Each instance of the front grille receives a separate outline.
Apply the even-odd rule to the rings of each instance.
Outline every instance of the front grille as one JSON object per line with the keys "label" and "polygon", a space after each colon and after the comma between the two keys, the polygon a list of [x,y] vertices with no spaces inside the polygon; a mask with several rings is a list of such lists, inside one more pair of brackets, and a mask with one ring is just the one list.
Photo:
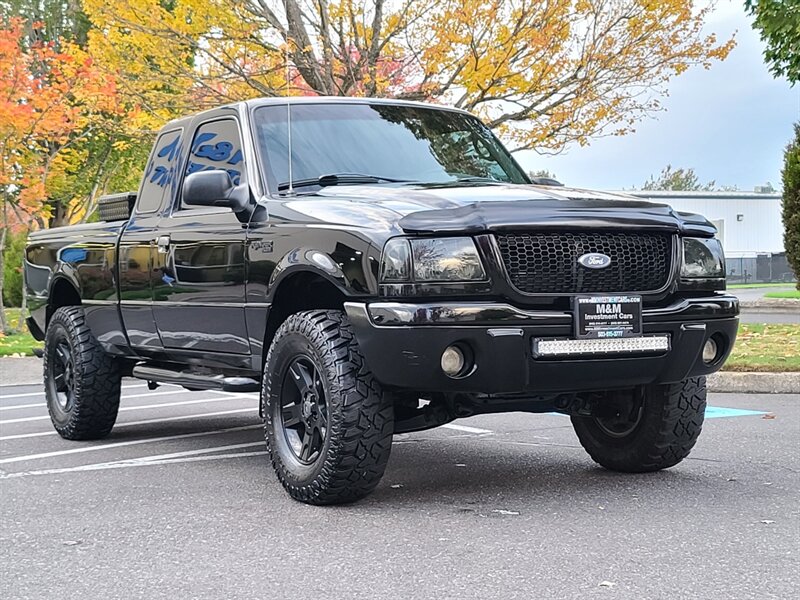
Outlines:
{"label": "front grille", "polygon": [[[659,290],[665,286],[670,274],[672,248],[671,235],[659,233],[598,233],[520,233],[498,234],[496,238],[509,279],[516,288],[524,293],[561,294],[606,292],[643,292]],[[610,266],[600,269],[586,268],[578,263],[578,258],[587,253],[603,253],[611,258]]]}

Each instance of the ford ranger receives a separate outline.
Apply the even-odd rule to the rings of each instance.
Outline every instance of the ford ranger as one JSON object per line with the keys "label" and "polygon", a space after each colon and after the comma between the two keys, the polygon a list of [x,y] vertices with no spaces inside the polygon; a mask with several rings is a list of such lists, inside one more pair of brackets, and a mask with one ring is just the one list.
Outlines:
{"label": "ford ranger", "polygon": [[36,232],[30,236],[24,263],[30,331],[44,343],[43,366],[48,409],[56,431],[67,440],[97,439],[110,433],[117,417],[122,377],[180,385],[191,390],[259,391],[268,455],[280,482],[294,499],[313,504],[345,503],[364,497],[376,487],[387,465],[394,434],[428,429],[471,415],[514,411],[568,414],[581,445],[602,467],[621,472],[650,472],[674,466],[688,455],[701,431],[706,403],[705,376],[719,369],[731,351],[737,331],[738,300],[725,292],[725,262],[714,227],[704,217],[621,196],[533,183],[487,126],[466,112],[416,103],[373,99],[275,98],[240,102],[170,122],[158,133],[138,192],[103,197],[99,222]]}

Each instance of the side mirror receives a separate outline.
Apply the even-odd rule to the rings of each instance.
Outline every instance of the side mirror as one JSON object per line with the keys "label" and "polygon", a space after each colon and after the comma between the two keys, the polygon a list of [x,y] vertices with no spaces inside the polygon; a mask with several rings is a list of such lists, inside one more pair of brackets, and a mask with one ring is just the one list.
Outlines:
{"label": "side mirror", "polygon": [[190,174],[185,179],[183,185],[183,202],[188,205],[197,206],[206,206],[227,207],[238,213],[247,210],[250,204],[249,190],[247,184],[235,186],[229,174],[223,170],[208,170]]}

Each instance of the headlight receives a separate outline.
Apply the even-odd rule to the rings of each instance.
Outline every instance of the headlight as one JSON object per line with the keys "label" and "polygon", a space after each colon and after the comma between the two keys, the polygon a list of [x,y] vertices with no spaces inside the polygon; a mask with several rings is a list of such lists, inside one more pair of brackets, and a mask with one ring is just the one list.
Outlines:
{"label": "headlight", "polygon": [[441,238],[439,239],[415,239],[411,241],[414,271],[414,277],[416,281],[460,281],[485,279],[485,273],[472,238]]}
{"label": "headlight", "polygon": [[692,238],[683,238],[683,260],[681,270],[681,277],[690,279],[699,278],[725,278],[725,264],[724,255],[721,244],[718,239]]}
{"label": "headlight", "polygon": [[413,239],[396,238],[389,241],[384,248],[381,271],[381,280],[387,282],[415,281],[420,282],[439,282],[481,280],[487,277],[472,238],[466,237],[450,238]]}

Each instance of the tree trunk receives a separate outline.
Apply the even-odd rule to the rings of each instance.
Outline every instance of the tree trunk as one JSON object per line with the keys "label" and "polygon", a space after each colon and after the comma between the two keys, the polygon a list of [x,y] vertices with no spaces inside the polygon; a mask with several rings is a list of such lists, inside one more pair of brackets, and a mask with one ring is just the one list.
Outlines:
{"label": "tree trunk", "polygon": [[62,201],[58,200],[52,204],[52,215],[49,224],[49,228],[57,228],[68,224],[68,217],[66,207]]}
{"label": "tree trunk", "polygon": [[0,234],[0,333],[5,334],[8,330],[8,325],[6,320],[4,303],[3,299],[4,283],[4,255],[7,232],[8,228],[7,207],[7,201],[4,200],[3,205],[3,222],[2,231]]}
{"label": "tree trunk", "polygon": [[[22,290],[20,311],[18,321],[13,330],[14,333],[21,333],[25,331],[26,327],[27,299],[25,280],[25,271],[24,267],[25,261],[25,253],[23,250],[20,266],[22,270]],[[29,227],[26,232],[26,241],[28,234],[31,232]]]}

